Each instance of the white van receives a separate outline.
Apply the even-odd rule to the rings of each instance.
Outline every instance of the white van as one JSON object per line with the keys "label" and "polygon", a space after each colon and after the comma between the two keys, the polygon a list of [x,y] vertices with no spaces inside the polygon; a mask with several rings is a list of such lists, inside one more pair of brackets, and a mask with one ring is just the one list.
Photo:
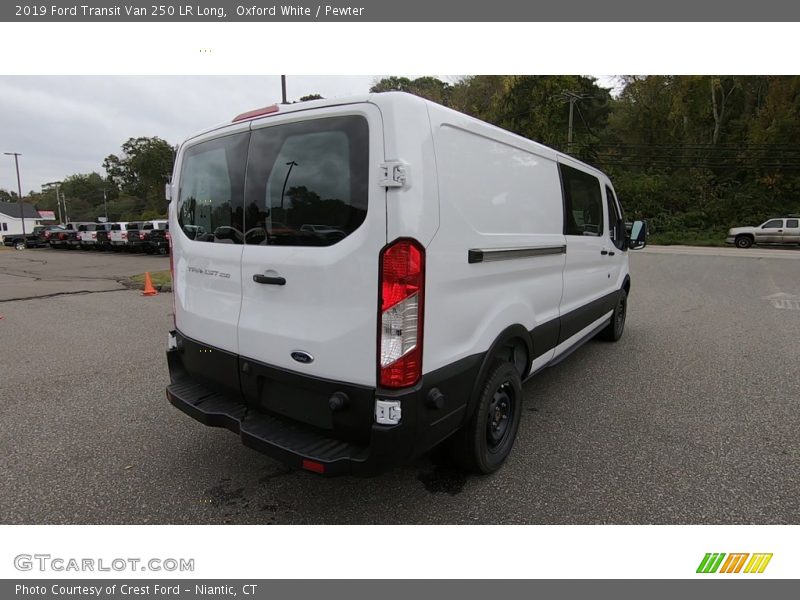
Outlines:
{"label": "white van", "polygon": [[601,172],[559,152],[442,106],[402,93],[385,93],[344,100],[316,101],[252,111],[187,140],[180,148],[168,194],[174,287],[175,329],[169,336],[169,402],[206,425],[226,427],[241,436],[243,443],[293,466],[324,474],[371,474],[425,452],[446,440],[465,468],[486,474],[499,468],[511,450],[521,417],[522,381],[596,335],[614,342],[623,333],[629,289],[628,250],[645,245],[646,224],[636,221],[629,236],[610,180]]}

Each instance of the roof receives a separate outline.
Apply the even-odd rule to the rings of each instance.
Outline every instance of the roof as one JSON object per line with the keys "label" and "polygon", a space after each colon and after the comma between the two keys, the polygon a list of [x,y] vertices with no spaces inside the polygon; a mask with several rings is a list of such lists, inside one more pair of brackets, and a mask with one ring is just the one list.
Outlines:
{"label": "roof", "polygon": [[373,103],[381,110],[387,109],[391,110],[396,104],[415,102],[423,102],[428,105],[429,111],[442,111],[446,113],[450,113],[451,117],[477,123],[490,128],[496,132],[498,136],[505,138],[506,143],[513,143],[513,139],[524,144],[527,150],[534,150],[541,155],[552,160],[565,159],[597,174],[604,174],[599,169],[582,161],[577,158],[489,123],[423,98],[409,93],[393,91],[394,92],[373,93],[341,98],[334,98],[275,105],[279,109],[275,112],[270,112],[262,116],[224,123],[208,128],[189,137],[186,142],[207,134],[229,128],[241,127],[246,124],[269,118],[270,116],[311,110],[333,106],[364,103]]}
{"label": "roof", "polygon": [[[18,202],[0,202],[0,213],[1,213],[13,218],[20,218],[20,207]],[[34,205],[24,202],[22,204],[24,211],[24,218],[29,219],[39,219],[41,218],[37,210]]]}

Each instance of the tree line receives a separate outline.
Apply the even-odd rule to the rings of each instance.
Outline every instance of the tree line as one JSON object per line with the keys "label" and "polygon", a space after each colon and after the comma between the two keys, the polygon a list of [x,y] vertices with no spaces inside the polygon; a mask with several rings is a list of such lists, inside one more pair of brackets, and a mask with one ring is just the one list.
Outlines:
{"label": "tree line", "polygon": [[[66,214],[70,221],[95,221],[100,217],[108,216],[109,221],[131,221],[151,219],[166,216],[167,204],[164,195],[164,185],[169,181],[174,163],[176,148],[158,137],[138,137],[129,139],[122,145],[120,154],[110,154],[102,162],[105,177],[98,172],[68,175],[57,185],[44,186],[41,192],[30,191],[23,200],[35,204],[39,210],[52,210],[64,221],[63,208],[66,203]],[[0,190],[0,200],[16,200],[17,193]],[[57,203],[57,192],[62,206]]]}
{"label": "tree line", "polygon": [[[403,91],[424,97],[570,154],[609,173],[629,218],[648,218],[658,240],[719,242],[728,226],[762,223],[768,217],[800,210],[800,76],[621,76],[615,94],[588,76],[530,76],[496,75],[463,77],[445,81],[435,77],[408,78],[392,76],[375,82],[370,92]],[[176,147],[157,137],[136,137],[123,143],[120,153],[106,156],[100,172],[67,176],[60,187],[71,220],[93,220],[105,213],[104,190],[109,220],[135,220],[165,215],[167,206],[162,191],[172,172]],[[54,187],[25,197],[40,209],[57,211]],[[15,193],[0,190],[0,200],[15,199]],[[322,98],[314,93],[300,101]]]}
{"label": "tree line", "polygon": [[[609,173],[629,218],[648,218],[658,240],[721,243],[729,226],[763,223],[769,216],[800,212],[800,76],[619,76],[617,94],[600,86],[595,78],[579,76],[495,76],[466,77],[450,82],[431,77],[412,79],[391,76],[375,83],[371,92],[399,90],[422,96],[570,154]],[[570,105],[572,109],[572,144],[568,143]]]}

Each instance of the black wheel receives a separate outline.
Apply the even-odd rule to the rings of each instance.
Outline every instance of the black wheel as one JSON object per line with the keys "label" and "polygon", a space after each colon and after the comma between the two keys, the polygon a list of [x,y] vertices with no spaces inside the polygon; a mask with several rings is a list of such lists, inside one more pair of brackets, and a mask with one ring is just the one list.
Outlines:
{"label": "black wheel", "polygon": [[623,288],[619,293],[620,294],[609,324],[597,336],[606,341],[615,342],[619,340],[623,333],[625,324],[627,309],[627,293]]}
{"label": "black wheel", "polygon": [[511,363],[498,361],[494,364],[482,386],[476,411],[462,429],[451,438],[450,447],[453,457],[461,467],[469,471],[486,474],[491,473],[500,468],[510,453],[516,437],[521,416],[522,388],[520,374]]}
{"label": "black wheel", "polygon": [[22,250],[26,249],[26,244],[24,240],[17,240],[14,245],[15,249],[18,250]]}
{"label": "black wheel", "polygon": [[751,237],[744,235],[735,238],[735,245],[739,248],[745,249],[750,248],[753,244],[753,240]]}

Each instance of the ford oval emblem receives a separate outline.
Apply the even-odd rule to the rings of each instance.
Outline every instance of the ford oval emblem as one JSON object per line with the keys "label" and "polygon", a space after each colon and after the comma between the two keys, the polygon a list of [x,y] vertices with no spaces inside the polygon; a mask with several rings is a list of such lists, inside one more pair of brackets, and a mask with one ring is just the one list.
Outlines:
{"label": "ford oval emblem", "polygon": [[314,359],[312,355],[304,351],[296,350],[291,353],[291,357],[296,361],[301,363],[306,364],[312,363]]}

